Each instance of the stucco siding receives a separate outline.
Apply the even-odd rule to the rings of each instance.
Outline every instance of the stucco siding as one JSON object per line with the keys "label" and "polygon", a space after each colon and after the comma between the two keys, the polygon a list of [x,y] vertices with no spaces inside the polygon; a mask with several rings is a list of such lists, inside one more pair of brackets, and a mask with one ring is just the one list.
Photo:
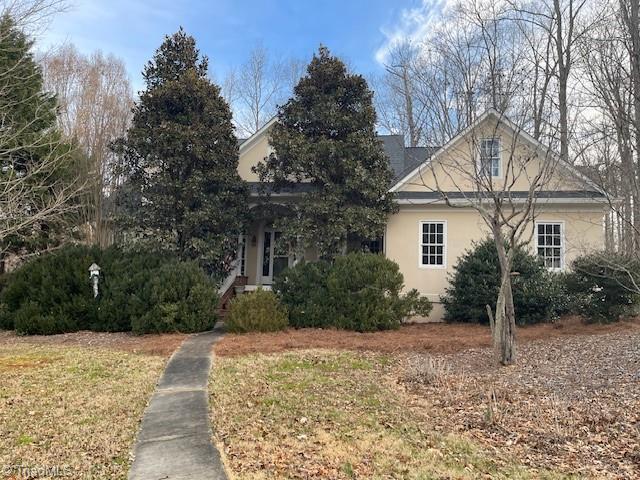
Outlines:
{"label": "stucco siding", "polygon": [[[488,236],[488,230],[479,214],[474,210],[442,207],[404,206],[398,212],[390,217],[386,230],[386,256],[399,264],[404,277],[406,290],[414,288],[434,302],[434,310],[428,318],[416,318],[415,320],[440,321],[444,313],[439,301],[448,283],[448,277],[461,254],[467,249],[471,247],[472,243]],[[564,226],[565,264],[567,268],[575,257],[590,250],[603,248],[604,242],[603,219],[604,211],[602,207],[590,205],[574,205],[552,206],[539,207],[538,221],[562,222]],[[424,221],[446,221],[445,262],[444,267],[428,267],[420,266],[420,224]],[[535,250],[535,238],[531,236],[531,252]]]}
{"label": "stucco siding", "polygon": [[268,140],[268,135],[263,135],[253,140],[247,140],[248,144],[240,150],[238,169],[238,173],[243,180],[250,182],[255,182],[259,181],[258,175],[252,172],[252,168],[262,161],[270,154],[272,150]]}
{"label": "stucco siding", "polygon": [[494,137],[500,139],[501,176],[492,180],[494,190],[529,191],[531,179],[535,178],[543,164],[546,171],[553,171],[553,176],[545,182],[544,190],[557,191],[579,190],[585,188],[585,183],[552,157],[551,152],[533,146],[518,136],[514,136],[510,130],[501,125],[497,125],[491,118],[488,118],[471,132],[457,139],[445,149],[435,154],[431,162],[425,165],[401,186],[398,191],[412,192],[419,191],[473,191],[477,189],[473,176],[468,173],[476,169],[479,155],[478,146],[479,139]]}

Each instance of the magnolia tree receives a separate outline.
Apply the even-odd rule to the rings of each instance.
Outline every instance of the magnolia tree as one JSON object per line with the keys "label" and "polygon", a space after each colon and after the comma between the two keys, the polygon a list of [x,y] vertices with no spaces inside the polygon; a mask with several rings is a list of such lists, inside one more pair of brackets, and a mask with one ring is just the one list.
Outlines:
{"label": "magnolia tree", "polygon": [[383,232],[387,217],[395,208],[392,197],[387,193],[392,176],[383,148],[375,133],[376,114],[373,105],[373,93],[362,76],[349,71],[343,61],[332,55],[326,47],[321,46],[307,67],[307,71],[295,87],[293,97],[278,109],[278,120],[271,132],[270,142],[275,152],[255,168],[261,180],[272,185],[276,192],[303,181],[307,181],[310,189],[277,224],[285,239],[299,248],[312,245],[317,246],[322,257],[331,258],[346,253],[349,235],[365,239],[375,238]]}
{"label": "magnolia tree", "polygon": [[235,257],[238,235],[244,230],[248,190],[238,173],[238,147],[229,106],[220,94],[220,88],[208,79],[208,59],[200,54],[194,39],[181,28],[174,35],[167,36],[143,71],[146,87],[134,107],[132,123],[125,136],[115,143],[115,152],[120,155],[124,179],[117,221],[133,242],[174,251],[182,258],[196,260],[212,274],[223,275],[230,269],[231,259]]}
{"label": "magnolia tree", "polygon": [[454,208],[474,209],[489,231],[497,249],[500,265],[501,279],[495,312],[489,311],[494,343],[500,364],[511,365],[516,361],[515,338],[516,315],[514,305],[512,287],[513,261],[517,246],[531,241],[539,198],[548,190],[553,190],[554,175],[559,159],[548,149],[543,147],[514,123],[504,117],[496,111],[491,110],[478,119],[460,139],[444,146],[438,156],[421,169],[418,182],[422,187],[438,193],[439,200]]}

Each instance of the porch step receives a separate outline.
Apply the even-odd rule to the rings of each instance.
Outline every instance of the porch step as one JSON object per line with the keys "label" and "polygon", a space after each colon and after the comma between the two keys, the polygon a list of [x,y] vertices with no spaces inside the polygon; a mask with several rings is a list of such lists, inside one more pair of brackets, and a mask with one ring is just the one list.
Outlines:
{"label": "porch step", "polygon": [[232,300],[236,295],[236,287],[241,286],[245,286],[247,283],[247,276],[236,276],[236,277],[229,287],[221,294],[216,311],[218,318],[223,319],[225,317],[229,307]]}

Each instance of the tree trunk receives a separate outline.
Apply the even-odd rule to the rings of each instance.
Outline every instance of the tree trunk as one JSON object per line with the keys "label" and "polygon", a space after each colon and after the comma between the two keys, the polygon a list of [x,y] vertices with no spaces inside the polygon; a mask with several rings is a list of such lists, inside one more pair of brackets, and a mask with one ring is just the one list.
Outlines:
{"label": "tree trunk", "polygon": [[406,66],[403,66],[403,73],[402,77],[403,85],[403,89],[409,133],[410,147],[416,147],[419,141],[418,134],[414,117],[412,93],[408,70]]}
{"label": "tree trunk", "polygon": [[[633,198],[633,219],[634,233],[636,237],[640,231],[640,201],[638,189],[638,180],[637,176],[640,171],[640,29],[639,25],[640,19],[640,2],[633,0],[628,0],[628,10],[625,1],[621,0],[621,8],[623,12],[624,22],[627,28],[630,39],[629,51],[630,57],[633,111],[634,113],[632,122],[633,126],[632,130],[635,137],[636,163],[635,167],[628,171],[629,175],[633,175],[632,182],[633,190],[630,192]],[[633,245],[634,249],[638,248],[638,239],[636,238]],[[633,165],[633,158],[631,162]]]}
{"label": "tree trunk", "polygon": [[[567,38],[567,46],[565,50],[564,40],[563,21],[560,0],[554,0],[554,9],[556,20],[555,42],[557,54],[558,66],[559,95],[558,100],[560,131],[560,154],[561,158],[564,162],[568,162],[568,118],[567,89],[569,70],[571,65],[570,52],[570,46],[571,38]],[[568,21],[573,22],[571,15]],[[568,27],[572,27],[571,23]]]}
{"label": "tree trunk", "polygon": [[501,341],[500,361],[502,365],[510,365],[515,364],[516,360],[515,337],[515,313],[513,297],[511,272],[507,271],[503,281],[504,285],[505,307],[505,315]]}
{"label": "tree trunk", "polygon": [[510,365],[514,364],[516,360],[515,337],[515,313],[511,280],[511,265],[513,252],[507,252],[501,232],[494,230],[494,239],[496,246],[500,263],[501,271],[501,285],[499,291],[496,308],[495,324],[494,347],[496,351],[499,363],[503,365]]}

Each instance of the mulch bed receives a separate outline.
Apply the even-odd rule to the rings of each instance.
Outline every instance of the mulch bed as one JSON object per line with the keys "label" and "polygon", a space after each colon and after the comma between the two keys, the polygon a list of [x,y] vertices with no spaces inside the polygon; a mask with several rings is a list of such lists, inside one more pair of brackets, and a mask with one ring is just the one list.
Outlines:
{"label": "mulch bed", "polygon": [[[388,353],[405,352],[453,353],[472,348],[491,346],[489,327],[480,325],[465,324],[425,323],[404,325],[399,330],[369,333],[361,333],[335,330],[313,329],[288,330],[274,333],[255,333],[239,335],[227,334],[215,347],[215,353],[222,356],[244,355],[254,353],[274,353],[297,349],[313,349],[320,348],[362,351],[375,351]],[[638,319],[607,325],[585,324],[575,317],[568,317],[556,323],[535,325],[516,329],[518,340],[525,343],[532,340],[568,336],[579,334],[586,335],[621,331],[640,332],[640,323]]]}
{"label": "mulch bed", "polygon": [[[510,456],[527,465],[578,473],[593,478],[640,478],[640,331],[636,326],[600,335],[580,335],[527,342],[519,347],[517,366],[497,368],[491,349],[471,349],[454,354],[435,356],[420,354],[408,354],[405,359],[406,370],[399,383],[414,395],[415,407],[429,410],[434,430],[451,432],[464,432],[500,454]],[[427,363],[431,363],[431,371],[421,371]]]}
{"label": "mulch bed", "polygon": [[41,335],[27,336],[18,336],[14,332],[0,331],[0,345],[26,344],[68,346],[94,347],[167,357],[182,343],[187,335],[178,333],[164,334],[135,335],[123,332],[114,333],[83,331],[71,333],[45,336]]}

